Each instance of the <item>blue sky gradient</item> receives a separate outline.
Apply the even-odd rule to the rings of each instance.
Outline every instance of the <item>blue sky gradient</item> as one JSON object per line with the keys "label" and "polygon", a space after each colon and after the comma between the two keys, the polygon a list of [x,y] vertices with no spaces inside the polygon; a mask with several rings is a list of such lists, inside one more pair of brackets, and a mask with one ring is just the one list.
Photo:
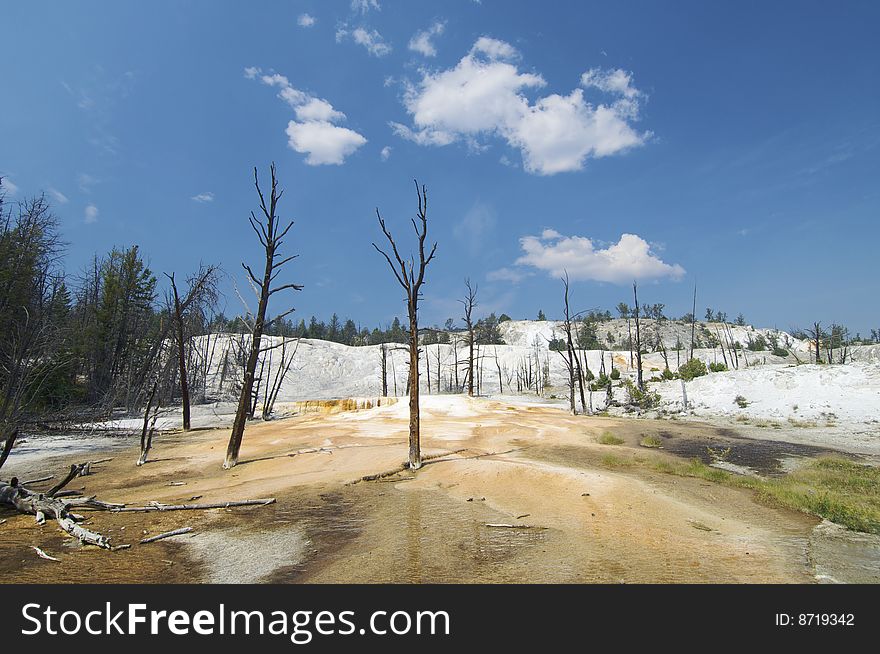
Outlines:
{"label": "blue sky gradient", "polygon": [[[297,317],[345,315],[372,326],[403,314],[402,293],[369,242],[381,238],[374,212],[377,205],[407,249],[415,200],[412,177],[429,186],[429,235],[440,243],[425,289],[423,323],[459,318],[465,276],[480,284],[480,311],[533,319],[540,307],[551,317],[561,313],[561,285],[549,260],[568,236],[587,239],[600,251],[632,233],[647,244],[642,263],[610,280],[585,270],[572,287],[576,308],[610,308],[631,298],[627,280],[638,273],[643,302],[664,302],[673,316],[689,311],[693,282],[699,285],[698,314],[708,305],[762,326],[801,327],[814,320],[843,322],[863,334],[880,325],[873,267],[880,238],[880,41],[876,37],[880,6],[874,2],[516,2],[457,0],[445,2],[279,2],[3,2],[0,168],[9,201],[46,189],[53,200],[68,245],[67,269],[73,273],[115,245],[139,244],[156,272],[187,274],[201,261],[220,264],[244,287],[240,261],[259,262],[260,251],[245,217],[256,205],[251,169],[276,160],[283,188],[282,214],[297,220],[286,245],[301,256],[287,269],[287,280],[306,285],[293,298]],[[583,97],[581,108],[612,107],[639,142],[599,157],[588,155],[554,175],[529,170],[520,138],[546,139],[546,131],[523,133],[519,121],[456,137],[451,145],[424,145],[402,137],[394,122],[414,131],[426,126],[412,110],[412,98],[468,57],[482,36],[511,48],[502,55],[477,50],[470,61],[482,66],[510,66],[522,75],[540,75],[545,84],[516,91],[532,109],[548,96]],[[285,129],[298,116],[261,77],[277,73],[306,98],[323,98],[346,117],[330,121],[366,139],[337,164],[310,165],[308,154],[291,149]],[[424,48],[408,48],[414,35],[439,23]],[[614,70],[626,74],[628,88],[601,88]],[[523,237],[543,248],[539,257],[524,261]],[[459,116],[454,92],[443,115],[448,123]],[[235,314],[241,307],[230,291],[225,312]],[[275,298],[274,310],[287,309],[288,298]],[[580,81],[592,69],[600,85]]]}

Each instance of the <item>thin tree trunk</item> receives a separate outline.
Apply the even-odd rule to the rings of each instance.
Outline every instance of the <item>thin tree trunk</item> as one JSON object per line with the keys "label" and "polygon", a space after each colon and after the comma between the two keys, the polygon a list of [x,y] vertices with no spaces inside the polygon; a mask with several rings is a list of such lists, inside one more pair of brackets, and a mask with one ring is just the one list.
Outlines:
{"label": "thin tree trunk", "polygon": [[637,380],[638,386],[640,390],[644,390],[641,347],[640,330],[640,311],[637,294],[637,285],[634,281],[633,288],[634,292],[635,312],[634,318],[636,331],[636,352]]}

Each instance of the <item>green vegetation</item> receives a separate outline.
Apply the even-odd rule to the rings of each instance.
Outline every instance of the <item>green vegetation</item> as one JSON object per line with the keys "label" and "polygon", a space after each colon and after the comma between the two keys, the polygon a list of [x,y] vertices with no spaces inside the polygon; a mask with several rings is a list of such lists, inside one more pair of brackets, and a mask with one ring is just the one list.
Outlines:
{"label": "green vegetation", "polygon": [[782,477],[769,479],[731,473],[708,465],[698,459],[684,460],[654,457],[649,458],[606,455],[600,459],[602,466],[613,468],[629,468],[640,466],[665,474],[702,479],[732,487],[753,490],[760,501],[824,518],[856,531],[880,534],[880,468],[836,457],[821,457]]}
{"label": "green vegetation", "polygon": [[614,436],[614,434],[609,431],[605,431],[602,435],[598,437],[597,442],[604,445],[620,445],[624,443],[624,440],[618,437]]}
{"label": "green vegetation", "polygon": [[738,405],[741,408],[745,408],[747,407],[749,403],[744,396],[740,395],[737,395],[734,400],[734,403]]}
{"label": "green vegetation", "polygon": [[729,370],[725,363],[718,362],[716,363],[710,363],[708,367],[709,371],[714,372],[723,372]]}
{"label": "green vegetation", "polygon": [[681,378],[688,381],[700,376],[707,375],[707,370],[705,365],[700,359],[693,358],[678,368],[678,372]]}
{"label": "green vegetation", "polygon": [[643,438],[640,442],[640,446],[647,448],[660,448],[662,445],[662,441],[659,437],[652,435]]}
{"label": "green vegetation", "polygon": [[629,404],[636,406],[644,410],[653,408],[659,405],[660,401],[659,393],[648,390],[647,384],[643,390],[628,379],[624,381],[624,386],[628,394],[629,400]]}
{"label": "green vegetation", "polygon": [[750,338],[747,346],[749,350],[754,351],[765,351],[768,345],[767,340],[763,335],[759,334],[754,340]]}

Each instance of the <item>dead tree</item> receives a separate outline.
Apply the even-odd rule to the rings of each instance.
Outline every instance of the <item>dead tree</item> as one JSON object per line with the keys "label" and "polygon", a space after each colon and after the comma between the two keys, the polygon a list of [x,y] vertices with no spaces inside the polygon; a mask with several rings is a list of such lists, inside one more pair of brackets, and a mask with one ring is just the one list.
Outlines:
{"label": "dead tree", "polygon": [[642,361],[640,327],[640,309],[637,294],[637,285],[635,280],[633,284],[634,298],[634,318],[636,333],[636,341],[635,345],[637,372],[637,382],[639,390],[644,391]]}
{"label": "dead tree", "polygon": [[814,322],[812,328],[807,330],[807,334],[812,342],[811,345],[814,345],[815,359],[815,363],[821,363],[821,340],[825,335],[820,322]]}
{"label": "dead tree", "polygon": [[499,361],[497,350],[497,346],[493,348],[493,356],[498,376],[499,390],[499,394],[504,394],[504,388],[502,376],[502,370],[501,365]]}
{"label": "dead tree", "polygon": [[[267,391],[265,395],[262,411],[262,420],[268,420],[274,410],[274,406],[283,383],[291,367],[300,343],[299,339],[295,339],[295,343],[292,352],[287,353],[286,337],[281,337],[281,360],[270,385],[267,382]],[[271,363],[269,373],[271,375]]]}
{"label": "dead tree", "polygon": [[458,335],[452,335],[452,343],[454,359],[453,367],[455,386],[455,392],[457,393],[461,392],[461,388],[459,378],[459,370],[458,347]]}
{"label": "dead tree", "polygon": [[[437,346],[436,358],[437,378],[437,393],[440,394],[441,392],[441,348],[439,343]],[[430,378],[429,381],[430,384]]]}
{"label": "dead tree", "polygon": [[152,404],[155,398],[158,387],[158,380],[156,380],[153,385],[145,410],[141,435],[140,440],[140,455],[135,465],[140,466],[145,465],[152,443],[152,439],[154,432],[159,409],[159,404],[157,403],[156,407],[151,416]]}
{"label": "dead tree", "polygon": [[387,369],[388,349],[386,343],[381,343],[380,348],[381,374],[381,394],[384,398],[388,396]]}
{"label": "dead tree", "polygon": [[692,360],[694,356],[695,336],[696,310],[696,306],[697,288],[695,283],[694,287],[693,300],[693,304],[691,316],[691,333],[690,354],[687,360]]}
{"label": "dead tree", "polygon": [[[262,217],[258,218],[252,211],[248,220],[265,252],[265,264],[262,278],[258,278],[247,264],[241,263],[259,298],[257,311],[252,324],[247,323],[252,335],[250,348],[237,410],[223,465],[223,469],[230,469],[237,464],[247,418],[250,410],[255,371],[261,353],[265,351],[261,347],[262,335],[267,324],[266,315],[269,299],[274,294],[288,289],[298,291],[302,289],[302,285],[290,283],[272,286],[284,265],[297,256],[293,255],[276,262],[275,258],[284,238],[293,225],[293,220],[282,228],[277,215],[277,205],[283,195],[283,191],[277,188],[276,168],[274,162],[270,165],[271,187],[268,204],[260,187],[256,166],[254,170],[254,183],[259,199]],[[269,323],[280,320],[294,310],[290,309],[274,318]]]}
{"label": "dead tree", "polygon": [[4,443],[2,453],[0,453],[0,469],[7,459],[18,436],[20,430],[16,429],[9,434]]}
{"label": "dead tree", "polygon": [[[54,496],[60,491],[59,485],[45,493],[34,492],[19,483],[16,477],[9,482],[0,482],[0,505],[10,506],[22,513],[34,515],[39,525],[43,524],[47,518],[55,519],[61,528],[84,543],[107,549],[111,548],[107,537],[83,527],[78,523],[84,520],[83,516],[78,515],[69,510],[74,506],[90,506],[90,502],[95,503],[94,497],[64,501]],[[79,473],[74,465],[70,480]]]}
{"label": "dead tree", "polygon": [[407,262],[400,254],[397,246],[378,209],[376,211],[379,224],[391,248],[395,261],[382,249],[373,242],[373,247],[384,257],[398,282],[405,291],[409,321],[409,354],[410,358],[409,391],[409,468],[415,470],[421,467],[419,407],[419,381],[418,304],[427,266],[435,256],[437,244],[435,242],[427,254],[425,244],[427,232],[427,194],[425,185],[420,187],[414,179],[418,198],[417,222],[416,218],[410,219],[418,240],[418,252],[419,262],[417,267],[412,256]]}
{"label": "dead tree", "polygon": [[468,396],[474,397],[474,355],[475,331],[472,316],[473,309],[477,306],[476,298],[477,292],[477,286],[472,286],[469,278],[465,280],[467,291],[464,299],[460,301],[463,304],[465,325],[467,330],[468,346],[468,378]]}
{"label": "dead tree", "polygon": [[215,303],[217,297],[216,284],[217,268],[213,266],[203,266],[196,275],[189,279],[189,289],[185,297],[181,300],[175,280],[175,273],[165,274],[171,282],[171,296],[168,303],[173,316],[176,343],[178,352],[178,359],[180,386],[182,402],[183,430],[188,431],[191,426],[190,395],[186,356],[185,321],[187,312],[196,305],[206,303]]}
{"label": "dead tree", "polygon": [[569,305],[569,279],[567,271],[562,279],[564,287],[564,327],[566,338],[566,353],[563,357],[568,372],[570,413],[573,415],[577,415],[575,400],[575,387],[577,374],[572,336],[571,332],[572,330],[571,317]]}

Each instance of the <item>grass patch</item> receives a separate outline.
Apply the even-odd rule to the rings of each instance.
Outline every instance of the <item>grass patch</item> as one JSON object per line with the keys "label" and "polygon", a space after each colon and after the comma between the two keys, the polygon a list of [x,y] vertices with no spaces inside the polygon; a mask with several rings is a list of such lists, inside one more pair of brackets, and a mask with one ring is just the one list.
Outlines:
{"label": "grass patch", "polygon": [[660,448],[662,445],[662,441],[659,437],[652,435],[644,437],[640,442],[640,446],[648,448]]}
{"label": "grass patch", "polygon": [[789,416],[788,421],[793,427],[800,428],[813,428],[818,426],[817,422],[800,420]]}
{"label": "grass patch", "polygon": [[620,445],[624,443],[624,439],[619,438],[609,431],[605,431],[597,440],[597,443],[605,445]]}
{"label": "grass patch", "polygon": [[779,479],[761,481],[756,489],[761,498],[783,506],[822,517],[854,530],[880,534],[880,468],[866,465],[835,457],[821,457]]}
{"label": "grass patch", "polygon": [[769,479],[731,473],[708,465],[697,459],[686,460],[654,457],[634,457],[624,458],[606,454],[600,461],[608,468],[624,468],[640,465],[660,473],[697,478],[733,487],[753,490],[762,502],[806,513],[829,520],[853,530],[876,534],[880,534],[880,468],[836,457],[820,457],[782,477]]}
{"label": "grass patch", "polygon": [[631,459],[621,457],[611,454],[604,454],[601,458],[601,464],[606,467],[611,468],[622,468],[631,467],[637,463]]}

